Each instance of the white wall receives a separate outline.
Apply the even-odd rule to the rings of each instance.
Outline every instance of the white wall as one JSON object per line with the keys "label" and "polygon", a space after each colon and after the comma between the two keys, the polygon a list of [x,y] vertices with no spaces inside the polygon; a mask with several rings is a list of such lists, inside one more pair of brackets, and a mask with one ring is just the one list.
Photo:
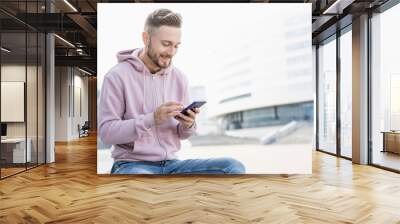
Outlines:
{"label": "white wall", "polygon": [[68,107],[68,86],[69,84],[67,72],[67,67],[56,67],[55,70],[56,75],[55,76],[55,87],[56,85],[55,92],[55,130],[55,141],[65,141],[68,139],[67,134],[67,129]]}
{"label": "white wall", "polygon": [[[83,125],[85,121],[88,121],[88,78],[86,77],[82,77],[80,72],[78,70],[74,70],[74,93],[75,95],[71,97],[74,98],[74,109],[75,113],[72,113],[73,117],[71,127],[72,127],[71,134],[74,138],[78,137],[78,130],[77,128],[78,124]],[[79,95],[80,93],[80,98],[79,99]],[[79,90],[80,92],[79,94],[78,92]],[[79,72],[78,74],[76,73]]]}
{"label": "white wall", "polygon": [[[88,119],[88,78],[83,76],[83,73],[76,69],[69,67],[56,67],[55,113],[56,126],[55,141],[67,141],[79,138],[78,137],[78,124],[83,125]],[[80,104],[82,108],[80,113],[79,108]]]}

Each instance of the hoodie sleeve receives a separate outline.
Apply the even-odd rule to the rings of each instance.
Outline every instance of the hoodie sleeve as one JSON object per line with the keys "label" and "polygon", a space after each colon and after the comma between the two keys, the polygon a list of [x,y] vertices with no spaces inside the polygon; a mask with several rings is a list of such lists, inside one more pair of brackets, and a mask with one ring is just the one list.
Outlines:
{"label": "hoodie sleeve", "polygon": [[[196,121],[192,127],[188,128],[186,128],[178,123],[177,125],[177,129],[178,135],[181,140],[183,140],[187,139],[196,133],[197,128]],[[191,101],[188,88],[188,81],[185,75],[181,73],[180,77],[183,79],[183,83],[184,87],[183,90],[184,100],[184,104],[185,106],[190,104],[191,102]]]}
{"label": "hoodie sleeve", "polygon": [[121,81],[115,76],[109,74],[104,77],[103,85],[101,90],[99,106],[99,135],[102,141],[106,144],[112,145],[117,144],[124,144],[133,142],[138,139],[151,129],[155,124],[153,113],[144,114],[134,119],[123,120],[123,116],[125,109],[125,105],[123,91],[123,87]]}

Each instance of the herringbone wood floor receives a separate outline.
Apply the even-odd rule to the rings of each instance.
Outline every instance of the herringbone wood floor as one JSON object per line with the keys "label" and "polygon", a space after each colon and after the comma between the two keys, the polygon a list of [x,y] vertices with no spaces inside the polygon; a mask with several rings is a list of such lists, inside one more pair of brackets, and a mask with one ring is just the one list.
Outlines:
{"label": "herringbone wood floor", "polygon": [[183,177],[139,176],[97,176],[96,171],[96,137],[90,137],[68,144],[56,144],[56,163],[39,167],[22,174],[0,181],[0,223],[225,223],[388,223],[400,223],[400,175],[368,166],[352,165],[350,161],[336,158],[316,151],[313,155],[313,175],[259,175],[234,177],[230,176],[187,176]]}

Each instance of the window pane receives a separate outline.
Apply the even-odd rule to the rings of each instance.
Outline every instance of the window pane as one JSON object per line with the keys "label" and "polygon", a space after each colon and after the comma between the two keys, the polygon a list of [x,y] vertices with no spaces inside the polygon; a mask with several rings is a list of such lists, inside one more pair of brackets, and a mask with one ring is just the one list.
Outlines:
{"label": "window pane", "polygon": [[37,55],[37,40],[38,40],[36,32],[28,32],[27,35],[27,89],[27,109],[27,138],[30,143],[30,148],[29,159],[27,164],[28,168],[32,167],[37,165],[37,120],[37,89],[37,72],[38,74],[37,65],[38,60]]}
{"label": "window pane", "polygon": [[46,58],[45,51],[45,36],[43,33],[39,33],[38,48],[38,61],[39,59],[38,68],[38,164],[42,164],[45,163],[45,56]]}
{"label": "window pane", "polygon": [[340,37],[340,62],[341,66],[340,79],[340,109],[341,131],[341,155],[351,158],[352,156],[352,35],[351,30]]}
{"label": "window pane", "polygon": [[318,88],[319,98],[318,96],[319,110],[319,134],[318,132],[319,140],[319,149],[332,153],[336,153],[336,43],[335,39],[323,45],[320,45],[318,49],[318,61],[319,69],[318,73],[319,79]]}

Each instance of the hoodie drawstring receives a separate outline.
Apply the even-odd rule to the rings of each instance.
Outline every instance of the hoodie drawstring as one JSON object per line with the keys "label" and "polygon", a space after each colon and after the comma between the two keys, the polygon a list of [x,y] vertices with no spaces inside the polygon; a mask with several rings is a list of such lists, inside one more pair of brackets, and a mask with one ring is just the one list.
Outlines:
{"label": "hoodie drawstring", "polygon": [[146,79],[145,70],[142,71],[143,81],[143,98],[144,100],[142,106],[143,104],[142,111],[143,109],[143,113],[145,113],[145,109],[146,97]]}
{"label": "hoodie drawstring", "polygon": [[166,78],[164,73],[163,78],[163,88],[162,92],[163,98],[163,103],[162,101],[163,105],[166,101],[166,97],[164,96],[166,96],[165,91],[166,93],[165,86],[165,80]]}

